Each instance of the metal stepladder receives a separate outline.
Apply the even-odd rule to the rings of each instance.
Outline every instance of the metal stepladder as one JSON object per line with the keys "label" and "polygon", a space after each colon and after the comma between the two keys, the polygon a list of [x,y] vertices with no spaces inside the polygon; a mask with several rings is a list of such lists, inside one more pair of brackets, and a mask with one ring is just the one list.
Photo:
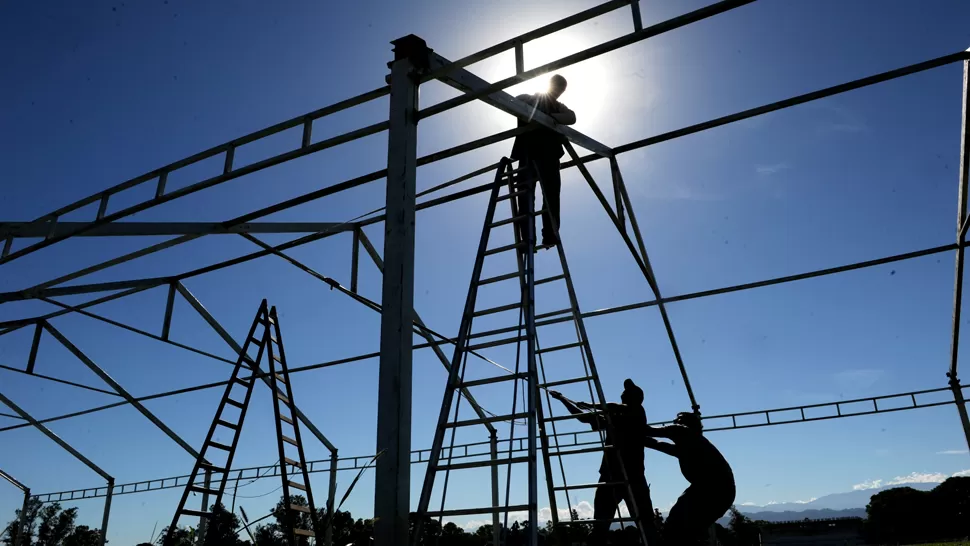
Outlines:
{"label": "metal stepladder", "polygon": [[[256,380],[263,377],[272,391],[284,509],[281,515],[286,542],[290,546],[298,546],[302,542],[298,537],[320,536],[316,514],[293,396],[276,308],[269,308],[265,298],[261,304],[240,352],[228,384],[216,412],[202,447],[163,543],[169,545],[181,515],[201,517],[203,522],[212,517],[206,501],[210,494],[214,496],[213,504],[221,504],[241,431]],[[201,511],[184,508],[190,493],[202,493],[203,505]],[[291,502],[291,487],[305,492],[307,506],[296,505]],[[261,372],[259,364],[265,352],[269,370],[268,374]],[[211,463],[209,456],[224,454],[224,464]],[[217,431],[232,438],[227,442],[214,441]],[[291,458],[285,448],[287,444],[294,447],[295,452]],[[240,377],[243,370],[253,372],[248,378]],[[200,471],[205,475],[203,485],[198,485]],[[248,354],[254,346],[257,351],[255,358]],[[288,426],[293,430],[289,437],[283,427]],[[213,474],[217,476],[218,486],[211,483]],[[294,481],[293,477],[300,477],[303,483]],[[304,512],[310,517],[299,517]]]}
{"label": "metal stepladder", "polygon": [[[534,217],[538,216],[531,196],[535,183],[542,184],[537,168],[521,167],[513,172],[509,158],[503,158],[499,165],[485,217],[485,221],[433,442],[417,511],[419,525],[426,518],[505,513],[528,512],[530,521],[528,543],[533,546],[538,543],[538,460],[541,455],[554,529],[562,529],[561,525],[588,524],[591,520],[575,520],[559,521],[556,494],[563,493],[570,507],[570,492],[579,489],[593,489],[603,484],[567,485],[563,458],[572,455],[613,450],[606,440],[607,436],[614,438],[612,424],[576,297],[561,241],[555,245],[562,273],[539,279],[535,279],[535,258],[536,240]],[[483,419],[458,420],[459,389],[508,382],[522,382],[526,407],[517,414],[514,393],[512,414],[489,417],[488,422],[511,421],[508,457],[453,464],[453,451],[445,446],[446,432],[451,432],[452,446],[456,428],[483,423]],[[509,505],[509,481],[506,485],[506,504],[497,506],[497,498],[493,496],[493,506],[444,510],[448,480],[452,471],[489,466],[507,466],[509,480],[513,464],[528,464],[528,500],[527,504]],[[577,418],[573,415],[553,416],[548,388],[572,384],[587,384],[591,403],[606,424],[605,430],[601,428],[597,446],[566,450],[560,447],[556,427],[557,422]],[[524,342],[527,370],[521,373],[517,356],[515,370],[511,373],[466,381],[467,358],[480,349],[515,344],[517,352]],[[518,303],[477,310],[476,304],[480,286],[519,279],[520,298]],[[535,309],[535,286],[560,281],[564,283],[569,299],[568,308],[537,315]],[[543,360],[570,350],[579,350],[584,371],[581,377],[556,377],[556,366],[545,366]],[[576,340],[544,348],[539,345],[538,327],[561,322],[573,322]],[[512,309],[519,310],[519,325],[485,332],[473,332],[473,322],[478,317]],[[516,252],[517,271],[482,279],[485,258],[504,252]],[[527,423],[527,447],[525,456],[513,457],[514,424],[519,419]],[[487,248],[492,230],[505,226],[514,230],[514,244]],[[428,511],[438,473],[445,474],[441,510]],[[634,503],[628,501],[629,518],[615,518],[615,522],[631,521],[637,523],[641,543],[648,543]],[[495,220],[496,205],[505,199],[511,202],[511,218]],[[626,488],[626,499],[634,498],[621,461],[615,473],[623,477],[622,482],[608,485]],[[558,460],[562,483],[556,483],[551,461]],[[485,337],[501,333],[514,333],[511,337],[482,342]],[[546,409],[540,402],[540,393],[546,391]],[[418,545],[419,532],[412,537],[412,544]],[[509,188],[507,193],[499,194],[503,187]]]}

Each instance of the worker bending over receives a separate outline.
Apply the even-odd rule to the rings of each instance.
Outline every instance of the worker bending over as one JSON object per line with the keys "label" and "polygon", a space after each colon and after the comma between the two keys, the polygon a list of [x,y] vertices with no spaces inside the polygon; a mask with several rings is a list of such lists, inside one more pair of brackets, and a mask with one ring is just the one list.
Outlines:
{"label": "worker bending over", "polygon": [[[510,157],[519,162],[518,168],[528,167],[537,170],[518,177],[518,180],[530,181],[532,188],[517,197],[519,215],[525,214],[531,199],[534,211],[535,193],[535,178],[537,174],[541,179],[543,188],[542,240],[541,247],[549,248],[559,243],[558,230],[560,226],[560,197],[561,183],[559,159],[565,154],[562,145],[566,140],[564,136],[548,128],[541,126],[516,137]],[[528,118],[519,120],[519,128],[531,122],[536,110],[549,114],[558,124],[569,125],[576,123],[576,114],[557,100],[563,93],[567,86],[566,79],[558,74],[551,77],[547,93],[525,94],[515,97],[533,107]],[[528,225],[524,222],[531,222],[535,233],[535,218],[527,218],[516,223],[522,241],[528,241]]]}
{"label": "worker bending over", "polygon": [[[643,441],[644,446],[678,458],[683,476],[690,484],[671,509],[663,526],[664,544],[668,546],[682,546],[700,544],[704,542],[709,527],[725,514],[734,502],[736,492],[733,473],[729,465],[718,449],[703,436],[700,418],[696,414],[682,412],[677,415],[673,425],[658,428],[646,426]],[[673,443],[657,441],[657,437],[670,439]]]}

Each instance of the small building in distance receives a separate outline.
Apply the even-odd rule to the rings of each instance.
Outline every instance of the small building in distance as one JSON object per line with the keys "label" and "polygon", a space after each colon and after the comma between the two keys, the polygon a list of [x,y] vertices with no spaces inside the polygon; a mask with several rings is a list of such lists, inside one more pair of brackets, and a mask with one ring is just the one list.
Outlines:
{"label": "small building in distance", "polygon": [[864,519],[856,517],[841,518],[763,523],[760,524],[762,546],[853,546],[866,544],[863,538],[863,531]]}

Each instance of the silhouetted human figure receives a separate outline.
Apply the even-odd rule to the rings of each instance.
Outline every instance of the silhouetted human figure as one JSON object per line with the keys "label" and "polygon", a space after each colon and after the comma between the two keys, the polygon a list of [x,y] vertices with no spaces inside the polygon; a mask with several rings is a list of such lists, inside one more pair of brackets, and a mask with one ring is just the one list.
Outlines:
{"label": "silhouetted human figure", "polygon": [[[702,544],[706,540],[708,530],[733,504],[736,494],[734,477],[730,466],[716,447],[703,436],[700,418],[696,414],[683,412],[677,415],[673,425],[658,428],[646,426],[643,441],[644,446],[678,458],[683,476],[690,484],[671,509],[664,523],[663,530],[664,545],[672,546]],[[669,438],[673,443],[659,442],[656,437]]]}
{"label": "silhouetted human figure", "polygon": [[[614,447],[604,453],[601,464],[599,484],[625,481],[620,468],[625,470],[637,512],[644,524],[644,531],[651,546],[659,545],[659,538],[653,519],[654,510],[650,496],[649,486],[644,475],[644,458],[643,431],[647,425],[645,412],[642,406],[644,393],[631,379],[626,378],[620,404],[608,403],[607,407],[614,434],[610,434],[603,414],[588,413],[597,409],[593,404],[571,401],[556,391],[549,391],[550,396],[562,402],[570,413],[576,415],[584,414],[578,420],[592,426],[593,430],[607,430],[606,445]],[[594,521],[590,544],[606,544],[611,522],[621,500],[627,500],[628,509],[631,503],[626,486],[622,485],[598,485],[594,499]]]}
{"label": "silhouetted human figure", "polygon": [[[533,130],[517,136],[514,142],[510,157],[519,162],[519,167],[534,166],[542,180],[543,188],[543,199],[542,246],[547,248],[554,245],[558,242],[557,230],[560,225],[560,198],[561,182],[559,158],[565,154],[562,145],[566,140],[562,135],[546,127],[538,127]],[[515,97],[532,106],[532,113],[527,120],[519,120],[519,127],[529,124],[536,109],[545,113],[564,126],[576,123],[576,114],[557,100],[567,88],[566,79],[557,74],[550,79],[549,89],[546,93],[526,94]],[[524,214],[527,208],[529,198],[534,205],[535,195],[535,185],[531,190],[517,197],[519,215]],[[528,241],[527,221],[531,221],[534,231],[535,219],[531,218],[518,222],[517,226],[522,241]],[[531,180],[534,185],[535,172],[531,175],[518,176],[518,180]]]}

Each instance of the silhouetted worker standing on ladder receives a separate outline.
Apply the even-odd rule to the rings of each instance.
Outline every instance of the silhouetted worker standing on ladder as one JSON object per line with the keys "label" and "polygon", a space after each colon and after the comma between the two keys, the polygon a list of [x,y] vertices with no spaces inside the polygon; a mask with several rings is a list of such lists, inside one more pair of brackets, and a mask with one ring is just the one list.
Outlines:
{"label": "silhouetted worker standing on ladder", "polygon": [[[650,546],[660,545],[654,518],[654,510],[644,472],[644,451],[643,432],[647,426],[645,412],[642,406],[644,395],[642,389],[635,385],[631,379],[626,378],[620,404],[608,403],[607,407],[614,434],[610,435],[606,425],[606,419],[601,415],[588,412],[598,410],[593,404],[571,401],[555,390],[548,394],[562,403],[572,415],[584,414],[578,421],[591,425],[594,430],[607,430],[606,444],[614,449],[604,452],[600,468],[600,484],[624,482],[620,464],[625,471],[640,520]],[[628,491],[625,485],[598,485],[594,499],[594,521],[590,545],[605,545],[612,521],[621,500],[626,500],[629,506]]]}
{"label": "silhouetted worker standing on ladder", "polygon": [[[700,418],[696,414],[683,412],[677,415],[673,425],[657,428],[645,426],[644,446],[678,458],[683,476],[691,484],[671,509],[664,524],[664,544],[671,546],[703,544],[708,530],[733,504],[736,494],[734,477],[730,466],[718,449],[703,436]],[[656,437],[669,438],[673,443],[659,442]]]}
{"label": "silhouetted worker standing on ladder", "polygon": [[[510,158],[519,161],[519,168],[533,166],[537,169],[543,185],[543,198],[542,247],[548,248],[558,244],[558,229],[560,225],[560,197],[561,183],[559,159],[565,154],[562,145],[566,141],[564,136],[546,127],[538,127],[532,131],[516,136]],[[567,83],[565,78],[557,74],[550,79],[549,89],[546,93],[526,94],[515,97],[533,107],[528,120],[519,120],[519,127],[529,124],[536,110],[546,113],[559,123],[565,125],[570,125],[576,122],[576,114],[557,100],[565,91]],[[517,197],[519,212],[528,210],[526,199],[535,199],[534,184],[532,190]],[[527,221],[536,222],[533,218],[517,223],[522,242],[528,240]],[[535,183],[535,173],[520,176],[518,180],[526,180]]]}

